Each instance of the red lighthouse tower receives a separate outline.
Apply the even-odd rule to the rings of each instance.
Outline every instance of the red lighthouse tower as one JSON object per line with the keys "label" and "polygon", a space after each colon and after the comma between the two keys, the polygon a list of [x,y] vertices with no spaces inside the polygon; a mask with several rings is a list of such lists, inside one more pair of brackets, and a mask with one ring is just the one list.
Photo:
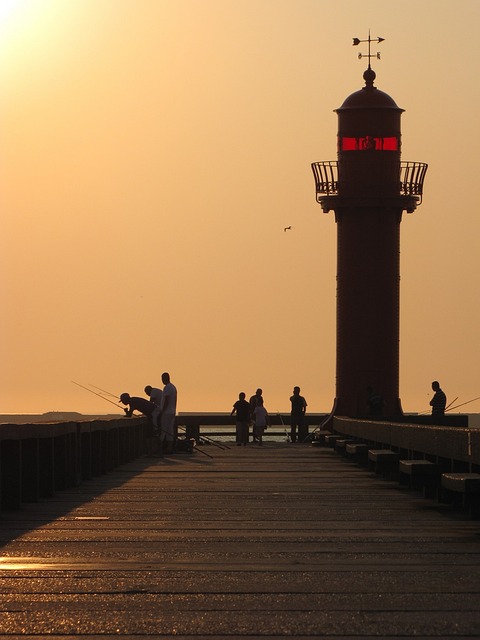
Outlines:
{"label": "red lighthouse tower", "polygon": [[333,209],[337,226],[337,329],[336,396],[333,409],[334,414],[354,417],[367,416],[369,412],[367,388],[371,388],[384,399],[383,416],[402,415],[399,393],[399,303],[400,281],[400,224],[403,211],[412,213],[421,202],[426,164],[400,161],[401,133],[400,120],[402,111],[391,97],[374,86],[376,75],[370,65],[370,47],[372,40],[364,41],[354,39],[354,44],[368,41],[368,67],[363,75],[365,86],[349,96],[338,109],[338,161],[312,163],[316,184],[317,200],[326,214]]}

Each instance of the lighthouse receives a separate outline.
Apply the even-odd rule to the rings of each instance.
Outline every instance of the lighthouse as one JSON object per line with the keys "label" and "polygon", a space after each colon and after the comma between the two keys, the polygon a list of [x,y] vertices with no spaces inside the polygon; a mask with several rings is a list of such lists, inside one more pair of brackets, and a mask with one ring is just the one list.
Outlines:
{"label": "lighthouse", "polygon": [[403,212],[413,213],[422,200],[424,178],[428,166],[424,163],[401,161],[401,115],[403,111],[390,96],[375,86],[376,75],[371,66],[371,58],[380,56],[371,54],[371,42],[382,42],[382,38],[372,40],[369,35],[368,40],[354,39],[354,45],[368,42],[368,54],[358,56],[368,58],[368,67],[363,75],[365,86],[348,96],[340,107],[335,110],[338,116],[337,161],[313,162],[317,201],[325,214],[334,211],[337,232],[336,392],[332,414],[353,417],[367,417],[371,411],[367,397],[372,390],[384,400],[378,413],[386,418],[402,415],[399,387],[400,236],[400,226]]}

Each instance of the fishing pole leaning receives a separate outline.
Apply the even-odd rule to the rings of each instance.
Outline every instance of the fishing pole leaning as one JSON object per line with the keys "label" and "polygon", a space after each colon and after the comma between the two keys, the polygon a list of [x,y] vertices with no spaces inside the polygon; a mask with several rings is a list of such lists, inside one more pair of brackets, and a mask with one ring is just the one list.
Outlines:
{"label": "fishing pole leaning", "polygon": [[328,422],[332,417],[332,413],[329,413],[324,419],[313,431],[304,438],[303,443],[311,441],[315,440],[314,439],[314,434],[319,430],[321,430],[324,425],[328,423]]}
{"label": "fishing pole leaning", "polygon": [[[118,401],[116,402],[110,400],[103,395],[94,391],[83,385],[79,383],[72,380],[71,382],[76,385],[93,394],[114,405],[118,408]],[[112,397],[116,397],[118,396],[114,396]]]}
{"label": "fishing pole leaning", "polygon": [[445,407],[445,411],[448,411],[454,403],[455,402],[458,400],[458,397],[457,397],[452,401]]}
{"label": "fishing pole leaning", "polygon": [[449,409],[450,410],[452,410],[471,403],[475,401],[480,399],[480,396],[475,398],[460,404],[454,406]]}
{"label": "fishing pole leaning", "polygon": [[282,414],[278,411],[277,412],[278,417],[279,415],[280,420],[285,432],[286,440],[288,442],[290,442],[290,435],[287,430],[284,422]]}
{"label": "fishing pole leaning", "polygon": [[101,391],[109,396],[117,398],[118,397],[116,394],[112,394],[112,393],[94,385],[90,383],[89,382],[89,386],[90,386]]}

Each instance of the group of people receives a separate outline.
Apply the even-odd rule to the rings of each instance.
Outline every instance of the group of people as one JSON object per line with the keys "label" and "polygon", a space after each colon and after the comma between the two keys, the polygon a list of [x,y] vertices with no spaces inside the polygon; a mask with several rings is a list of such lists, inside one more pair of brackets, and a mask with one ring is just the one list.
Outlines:
{"label": "group of people", "polygon": [[[124,409],[126,416],[131,417],[135,411],[147,416],[149,420],[148,443],[149,455],[158,456],[174,452],[177,435],[176,426],[177,389],[171,381],[169,373],[165,371],[161,377],[164,387],[161,389],[147,385],[144,390],[149,399],[124,393],[120,394],[120,402],[127,405]],[[270,423],[269,415],[264,405],[262,388],[258,388],[247,402],[245,392],[239,393],[239,399],[234,403],[231,415],[236,415],[236,441],[238,446],[245,446],[249,441],[249,430],[252,425],[252,441],[260,446],[263,444],[263,435]],[[291,408],[290,433],[289,437],[291,442],[303,442],[308,434],[308,428],[305,422],[307,403],[304,397],[300,395],[300,387],[294,386],[293,394],[290,398]]]}
{"label": "group of people", "polygon": [[[247,402],[245,392],[239,392],[239,399],[234,403],[231,415],[236,415],[236,442],[237,446],[246,446],[249,441],[249,434],[250,426],[252,426],[252,442],[257,443],[260,447],[263,443],[263,435],[270,423],[269,415],[264,405],[263,392],[259,387]],[[293,394],[290,398],[291,406],[290,434],[289,437],[291,442],[296,442],[298,434],[298,442],[303,442],[308,434],[308,428],[305,422],[305,416],[307,403],[304,397],[300,395],[300,387],[295,386],[293,390]]]}
{"label": "group of people", "polygon": [[128,405],[124,410],[127,417],[131,417],[136,410],[149,418],[149,430],[147,435],[148,441],[149,455],[161,456],[165,453],[171,453],[175,450],[176,434],[176,425],[175,421],[177,402],[177,389],[170,379],[169,372],[164,372],[161,377],[163,384],[163,389],[158,388],[147,385],[144,390],[149,399],[131,396],[127,393],[121,393],[120,400],[123,404]]}
{"label": "group of people", "polygon": [[[177,434],[176,425],[177,390],[171,381],[169,373],[165,371],[161,377],[164,387],[161,389],[147,385],[144,390],[148,398],[133,397],[126,393],[121,393],[120,400],[126,406],[124,410],[127,417],[131,417],[136,410],[149,418],[149,454],[161,456],[174,451]],[[252,425],[252,441],[262,446],[264,433],[270,423],[269,415],[264,405],[262,388],[258,388],[247,402],[245,392],[239,392],[239,398],[234,404],[230,416],[236,415],[236,446],[246,446],[249,441],[249,430]],[[304,397],[300,395],[300,387],[295,385],[290,401],[291,405],[289,441],[293,443],[305,441],[308,435],[308,427],[305,422],[307,403]],[[446,397],[438,381],[433,381],[432,388],[434,395],[429,403],[432,408],[432,416],[444,416],[446,407]],[[367,389],[369,413],[372,417],[382,416],[385,404],[384,399],[371,386]]]}

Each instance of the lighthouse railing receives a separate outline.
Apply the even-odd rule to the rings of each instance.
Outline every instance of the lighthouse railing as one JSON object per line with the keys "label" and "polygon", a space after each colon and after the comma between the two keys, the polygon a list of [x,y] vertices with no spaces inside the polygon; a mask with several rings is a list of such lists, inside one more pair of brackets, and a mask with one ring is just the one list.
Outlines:
{"label": "lighthouse railing", "polygon": [[[402,161],[400,165],[399,195],[414,196],[419,196],[419,204],[421,204],[423,193],[423,184],[428,165],[420,162]],[[324,161],[312,163],[312,170],[314,175],[316,188],[316,198],[318,203],[325,196],[338,195],[338,161]]]}
{"label": "lighthouse railing", "polygon": [[422,201],[424,180],[428,165],[424,163],[404,161],[406,162],[401,162],[401,172],[400,177],[401,195],[408,195],[419,196],[419,205]]}
{"label": "lighthouse railing", "polygon": [[338,191],[338,161],[325,161],[321,162],[312,163],[312,169],[315,177],[317,202],[320,202],[320,197],[323,195],[337,195]]}

